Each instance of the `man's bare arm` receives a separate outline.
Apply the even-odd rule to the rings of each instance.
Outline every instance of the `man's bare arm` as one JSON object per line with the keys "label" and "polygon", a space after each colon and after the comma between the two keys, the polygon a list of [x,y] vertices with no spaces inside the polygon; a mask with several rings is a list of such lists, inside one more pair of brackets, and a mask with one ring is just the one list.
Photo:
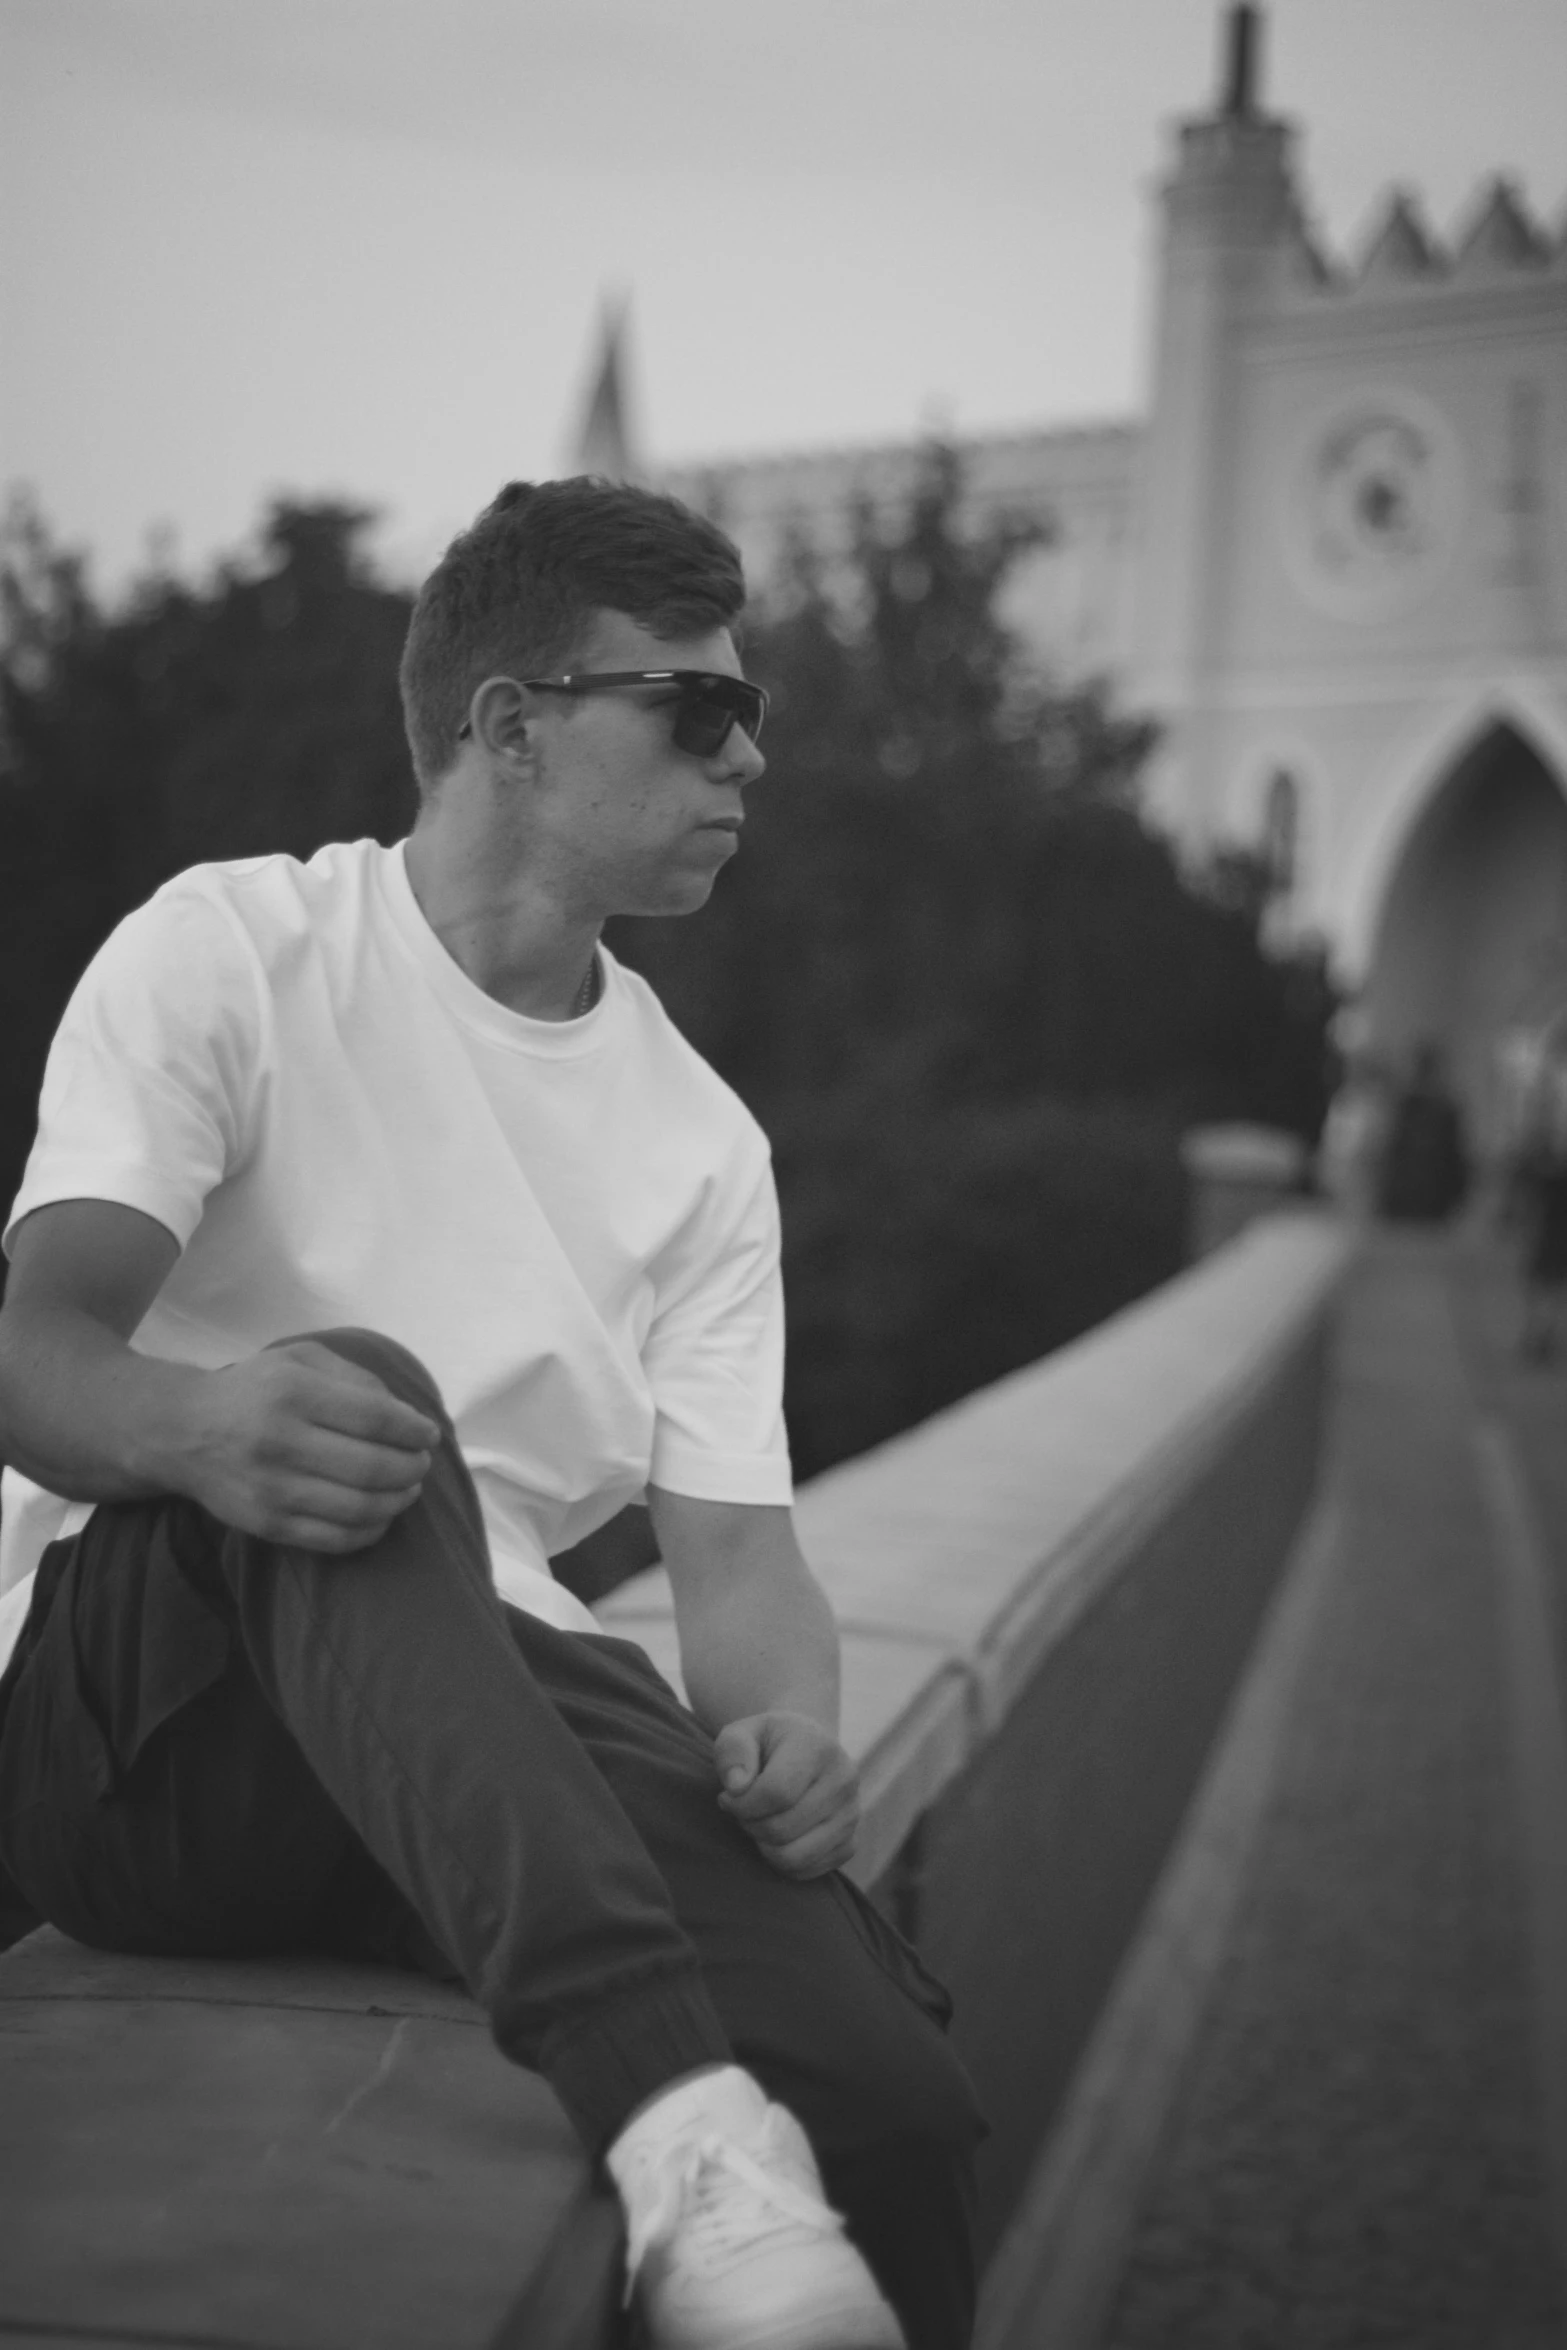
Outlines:
{"label": "man's bare arm", "polygon": [[202,1503],[225,1523],[315,1550],[340,1553],[365,1547],[416,1496],[439,1432],[430,1420],[392,1395],[372,1374],[310,1341],[291,1342],[217,1371],[202,1371],[139,1354],[128,1343],[179,1254],[173,1236],[152,1218],[116,1203],[82,1199],[35,1210],[18,1228],[0,1327],[0,1450],[14,1466],[64,1498],[105,1501],[176,1492]]}
{"label": "man's bare arm", "polygon": [[714,1731],[743,1714],[777,1707],[807,1714],[836,1738],[839,1718],[839,1643],[831,1606],[801,1553],[790,1509],[699,1500],[652,1487],[648,1496],[655,1534],[671,1581],[685,1681],[694,1712]]}
{"label": "man's bare arm", "polygon": [[852,1852],[858,1821],[857,1774],[839,1742],[839,1641],[830,1604],[799,1549],[789,1509],[696,1500],[654,1487],[648,1492],[652,1519],[673,1592],[684,1676],[693,1709],[715,1736],[715,1761],[724,1792],[719,1798],[775,1867],[788,1876],[811,1877],[842,1864]]}

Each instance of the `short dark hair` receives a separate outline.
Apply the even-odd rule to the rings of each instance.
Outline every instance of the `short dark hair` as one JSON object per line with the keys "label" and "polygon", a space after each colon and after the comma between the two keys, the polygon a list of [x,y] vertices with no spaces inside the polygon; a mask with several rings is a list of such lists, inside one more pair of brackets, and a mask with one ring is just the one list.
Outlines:
{"label": "short dark hair", "polygon": [[418,593],[399,669],[406,728],[419,788],[426,793],[450,767],[473,691],[488,675],[545,675],[566,661],[601,609],[620,611],[661,637],[673,639],[735,624],[745,600],[739,551],[719,528],[667,495],[584,476],[541,483],[509,482],[446,552]]}

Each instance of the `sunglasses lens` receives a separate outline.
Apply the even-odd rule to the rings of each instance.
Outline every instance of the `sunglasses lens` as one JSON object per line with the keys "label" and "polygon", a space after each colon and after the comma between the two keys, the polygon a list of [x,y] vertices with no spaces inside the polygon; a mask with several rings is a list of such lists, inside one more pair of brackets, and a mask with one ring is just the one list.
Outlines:
{"label": "sunglasses lens", "polygon": [[741,682],[724,680],[722,685],[690,689],[681,699],[674,729],[674,740],[678,747],[697,757],[712,757],[722,748],[733,726],[738,723],[751,741],[758,739],[765,705],[760,691]]}
{"label": "sunglasses lens", "polygon": [[756,742],[760,733],[766,706],[760,690],[748,687],[738,714],[738,720],[750,741]]}
{"label": "sunglasses lens", "polygon": [[726,705],[705,697],[692,695],[681,700],[673,732],[675,744],[695,757],[710,757],[720,749],[734,723],[735,715]]}

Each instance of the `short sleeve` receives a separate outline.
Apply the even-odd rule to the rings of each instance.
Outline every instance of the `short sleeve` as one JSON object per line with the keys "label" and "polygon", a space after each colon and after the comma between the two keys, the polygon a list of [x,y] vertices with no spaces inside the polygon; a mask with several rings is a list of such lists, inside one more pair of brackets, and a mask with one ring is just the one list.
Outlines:
{"label": "short sleeve", "polygon": [[760,1131],[751,1129],[735,1164],[705,1197],[668,1264],[658,1268],[658,1305],[642,1355],[656,1414],[650,1481],[669,1490],[696,1498],[762,1504],[788,1504],[793,1493],[783,1413],[784,1326],[779,1217],[770,1159]]}
{"label": "short sleeve", "polygon": [[49,1054],[42,1088],[37,1136],[3,1238],[7,1251],[21,1219],[43,1206],[74,1198],[91,1198],[136,1208],[166,1226],[183,1250],[200,1219],[207,1194],[234,1168],[247,1148],[265,1043],[266,1007],[258,959],[249,938],[219,903],[184,881],[171,885],[119,925],[89,965],[68,1004]]}

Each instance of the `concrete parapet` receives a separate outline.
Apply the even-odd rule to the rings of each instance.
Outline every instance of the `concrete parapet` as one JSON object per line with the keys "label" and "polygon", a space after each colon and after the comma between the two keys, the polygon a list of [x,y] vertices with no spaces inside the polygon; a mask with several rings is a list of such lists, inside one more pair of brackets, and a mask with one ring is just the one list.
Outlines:
{"label": "concrete parapet", "polygon": [[[1303,1211],[1275,1217],[1062,1350],[814,1480],[799,1493],[796,1514],[804,1551],[830,1594],[843,1636],[845,1736],[862,1769],[864,1816],[854,1876],[871,1885],[887,1871],[911,1826],[992,1736],[1047,1659],[1180,1498],[1196,1485],[1261,1398],[1313,1348],[1349,1249],[1337,1220]],[[655,1568],[618,1587],[596,1610],[605,1627],[642,1644],[678,1689],[678,1657],[667,1576]]]}
{"label": "concrete parapet", "polygon": [[[843,1625],[846,1731],[861,1764],[865,1816],[855,1870],[956,1992],[959,2040],[992,2118],[981,2215],[987,2245],[999,2232],[1151,1889],[1310,1494],[1317,1464],[1328,1314],[1352,1245],[1338,1220],[1307,1211],[1273,1217],[1071,1346],[811,1483],[799,1497],[801,1538]],[[667,1580],[654,1569],[601,1603],[605,1624],[642,1642],[673,1679],[677,1664]]]}
{"label": "concrete parapet", "polygon": [[613,2205],[592,2186],[576,2135],[546,2084],[501,2060],[476,2003],[419,1975],[310,1959],[195,1961],[91,1952],[46,1928],[0,1959],[0,2336],[8,2345],[63,2342],[130,2350],[593,2350],[610,2341],[618,2300],[620,2225]]}
{"label": "concrete parapet", "polygon": [[1305,1190],[1311,1157],[1301,1138],[1278,1129],[1242,1123],[1192,1128],[1183,1136],[1181,1154],[1190,1187],[1188,1254],[1197,1260],[1235,1238],[1250,1222],[1276,1211]]}
{"label": "concrete parapet", "polygon": [[[995,2124],[982,2185],[985,2245],[997,2237],[1169,1845],[1313,1482],[1327,1317],[1350,1242],[1329,1217],[1276,1216],[1079,1341],[805,1487],[798,1522],[844,1628],[846,1740],[862,1765],[865,1828],[854,1872],[953,1985],[959,2038]],[[0,2136],[8,2177],[0,2333],[150,2344],[242,2338],[250,2350],[339,2350],[343,2340],[426,2341],[420,2302],[450,2271],[445,2350],[588,2350],[611,2339],[617,2235],[546,2089],[503,2065],[468,2003],[405,1978],[325,1965],[239,1966],[97,1956],[41,1934],[0,1959],[0,2028],[12,2051]],[[605,1629],[640,1640],[672,1679],[678,1672],[667,1580],[655,1569],[600,1604]],[[389,2036],[416,2062],[386,2103],[381,2072]],[[464,2226],[448,2228],[441,2180],[462,2176]],[[193,2134],[207,2151],[198,2176],[180,2153]],[[223,2302],[198,2310],[204,2275]]]}

